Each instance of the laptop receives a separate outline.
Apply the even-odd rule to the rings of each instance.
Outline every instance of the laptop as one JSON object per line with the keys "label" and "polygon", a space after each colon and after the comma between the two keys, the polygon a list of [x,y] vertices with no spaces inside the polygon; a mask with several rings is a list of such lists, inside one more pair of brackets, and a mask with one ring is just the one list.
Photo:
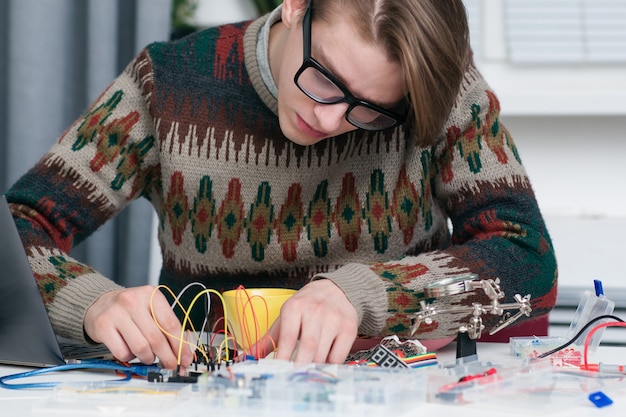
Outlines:
{"label": "laptop", "polygon": [[111,358],[110,352],[102,345],[86,346],[77,342],[57,338],[46,310],[11,213],[5,195],[0,195],[0,364],[23,365],[33,367],[45,367],[59,365],[84,359]]}

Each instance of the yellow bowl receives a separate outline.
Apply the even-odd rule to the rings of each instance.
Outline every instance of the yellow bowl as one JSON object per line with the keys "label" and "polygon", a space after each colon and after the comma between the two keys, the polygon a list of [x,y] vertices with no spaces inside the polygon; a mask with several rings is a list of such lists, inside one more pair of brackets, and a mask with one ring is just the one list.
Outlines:
{"label": "yellow bowl", "polygon": [[243,351],[249,351],[250,347],[265,335],[280,313],[281,308],[285,301],[295,294],[297,290],[280,288],[244,288],[226,291],[222,295],[224,299],[224,309],[228,324],[229,331]]}

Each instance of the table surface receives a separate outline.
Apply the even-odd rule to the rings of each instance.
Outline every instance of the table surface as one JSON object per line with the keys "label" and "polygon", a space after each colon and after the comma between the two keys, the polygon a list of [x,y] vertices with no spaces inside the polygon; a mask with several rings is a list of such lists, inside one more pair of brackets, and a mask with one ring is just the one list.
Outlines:
{"label": "table surface", "polygon": [[[574,416],[588,417],[590,413],[601,412],[602,416],[622,416],[626,407],[626,380],[612,382],[605,393],[613,400],[614,404],[598,409],[587,399],[587,394],[581,392],[574,395],[571,402],[565,403],[561,400],[555,407],[535,409],[538,400],[543,401],[546,397],[529,395],[525,398],[515,398],[508,405],[500,401],[478,401],[462,404],[446,404],[430,402],[421,403],[413,410],[404,414],[405,417],[416,416],[423,416],[427,413],[442,413],[447,416],[456,411],[462,412],[465,417],[479,416],[484,417],[505,415],[526,417],[530,414],[535,414],[573,417]],[[0,388],[0,408],[2,416],[57,415],[40,406],[46,403],[54,394],[54,390],[13,390]],[[111,379],[111,373],[106,374],[78,371],[56,373],[22,381],[26,382],[57,381],[69,382],[86,381],[92,382]],[[508,344],[496,343],[479,343],[477,351],[479,360],[502,364],[514,362]],[[624,363],[626,348],[600,346],[590,359],[591,362]],[[456,350],[454,343],[438,351],[438,359],[441,364],[453,364]],[[28,371],[25,367],[0,366],[0,375],[7,375]],[[127,414],[113,407],[93,415],[141,415],[135,413]],[[264,414],[254,413],[258,417]],[[206,415],[206,411],[199,415]]]}

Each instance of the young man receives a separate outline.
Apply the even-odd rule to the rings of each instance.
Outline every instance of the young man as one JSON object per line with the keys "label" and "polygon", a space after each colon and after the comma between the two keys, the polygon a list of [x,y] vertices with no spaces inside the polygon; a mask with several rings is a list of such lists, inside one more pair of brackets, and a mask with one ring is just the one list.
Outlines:
{"label": "young man", "polygon": [[[291,359],[298,343],[296,362],[343,362],[357,335],[407,335],[413,313],[419,311],[425,284],[471,272],[483,279],[500,279],[507,296],[532,294],[534,316],[548,313],[556,300],[556,265],[552,245],[513,140],[499,120],[499,103],[471,62],[465,12],[461,0],[287,0],[273,13],[256,20],[209,29],[176,42],[152,44],[141,53],[31,171],[15,184],[8,196],[56,331],[64,336],[105,343],[119,359],[159,360],[166,368],[191,362],[190,352],[177,359],[178,339],[181,325],[164,296],[151,287],[123,288],[67,256],[71,248],[138,197],[149,198],[160,218],[159,238],[164,260],[161,281],[176,292],[193,281],[221,291],[242,285],[300,289],[284,306],[269,334],[278,345],[277,358]],[[467,317],[443,315],[417,333],[417,338],[451,341]],[[487,298],[467,293],[436,299],[436,306],[465,305]]]}

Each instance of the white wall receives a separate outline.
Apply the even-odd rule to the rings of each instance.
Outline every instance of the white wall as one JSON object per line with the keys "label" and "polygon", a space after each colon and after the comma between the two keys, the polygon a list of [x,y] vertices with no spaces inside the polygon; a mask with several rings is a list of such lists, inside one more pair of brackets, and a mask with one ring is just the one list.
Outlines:
{"label": "white wall", "polygon": [[227,23],[231,23],[243,20],[254,18],[258,13],[256,8],[251,0],[198,0],[198,4],[193,21],[194,25],[198,27],[209,27]]}
{"label": "white wall", "polygon": [[[515,43],[513,38],[521,34],[514,21],[520,14],[509,14],[511,5],[522,8],[529,20],[524,33],[535,35],[539,32],[535,23],[544,25],[542,42],[549,43],[557,37],[562,43],[577,42],[582,35],[592,35],[588,27],[575,27],[573,31],[560,30],[568,21],[566,9],[583,7],[583,2],[550,1],[532,2],[513,0],[463,0],[469,9],[472,42],[478,66],[499,97],[502,107],[502,119],[512,132],[532,181],[554,243],[559,267],[559,303],[572,303],[580,292],[574,288],[592,289],[593,279],[602,279],[608,297],[610,288],[619,288],[622,306],[626,306],[626,274],[621,267],[622,252],[626,248],[621,239],[626,233],[626,188],[622,183],[626,178],[626,78],[626,60],[582,60],[573,64],[572,59],[554,60],[557,53],[550,55],[550,64],[535,58],[521,62],[515,59]],[[622,42],[625,23],[623,2],[594,2],[585,0],[585,7],[606,7],[604,14],[593,14],[599,27],[615,27],[620,34],[610,37],[612,42]],[[523,42],[537,39],[531,36]],[[590,16],[576,15],[581,19]],[[557,42],[557,52],[562,49]]]}

